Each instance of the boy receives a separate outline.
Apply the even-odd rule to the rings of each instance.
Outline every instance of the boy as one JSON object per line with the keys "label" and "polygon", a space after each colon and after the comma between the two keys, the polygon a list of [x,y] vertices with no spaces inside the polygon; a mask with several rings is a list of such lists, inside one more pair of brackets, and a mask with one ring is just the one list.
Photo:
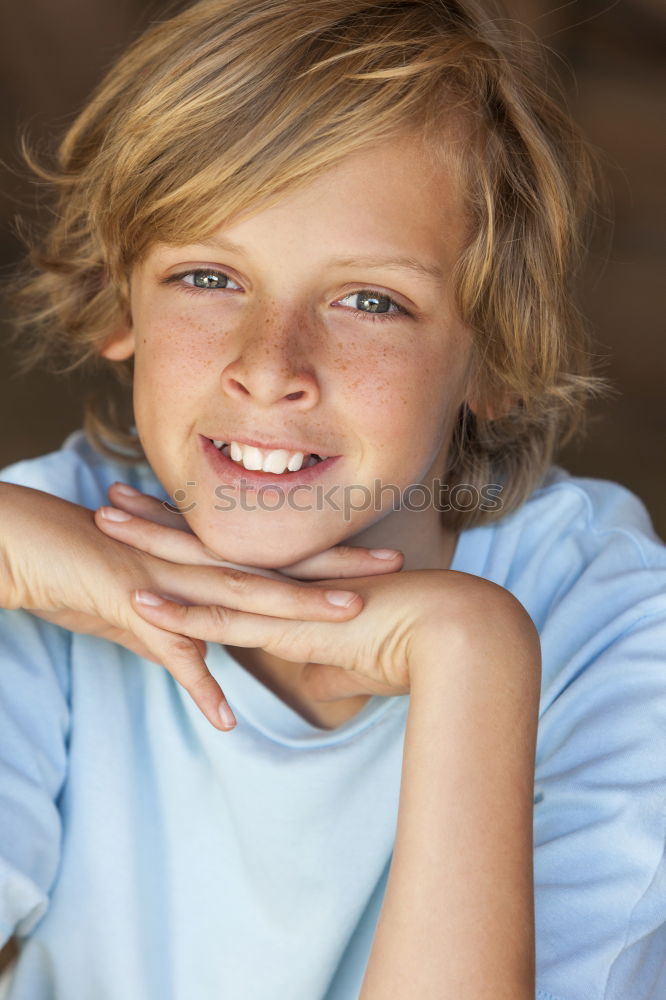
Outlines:
{"label": "boy", "polygon": [[[135,430],[98,413],[91,433],[101,448],[133,448],[149,461],[129,472],[76,437],[61,453],[5,472],[5,606],[32,609],[52,624],[10,611],[3,628],[11,831],[7,847],[8,924],[26,938],[9,996],[71,995],[340,997],[534,995],[532,787],[540,674],[539,633],[545,656],[537,866],[537,982],[540,997],[619,996],[629,982],[647,997],[658,970],[659,786],[641,750],[660,714],[644,714],[663,668],[650,652],[663,631],[664,552],[635,500],[548,468],[554,447],[594,386],[567,289],[575,241],[576,151],[569,123],[508,57],[506,45],[476,9],[440,4],[205,4],[153,29],[116,67],[62,145],[59,216],[26,299],[51,340],[57,333],[80,358],[98,353],[133,378]],[[439,483],[501,486],[502,509],[407,504],[405,495],[417,487],[434,498]],[[112,482],[129,477],[140,492],[179,499],[188,533],[168,526],[147,497],[126,495]],[[179,688],[146,658],[162,661],[219,729],[230,704],[239,714],[235,734],[223,738],[205,723]],[[618,844],[639,840],[619,879]],[[629,664],[638,663],[631,712],[625,682]],[[71,927],[83,919],[86,940],[71,949]],[[335,489],[365,502],[336,508]],[[110,487],[115,506],[90,515]],[[382,562],[370,550],[389,545],[400,551]],[[340,564],[341,541],[360,549]],[[25,691],[25,665],[36,679],[30,698]]]}

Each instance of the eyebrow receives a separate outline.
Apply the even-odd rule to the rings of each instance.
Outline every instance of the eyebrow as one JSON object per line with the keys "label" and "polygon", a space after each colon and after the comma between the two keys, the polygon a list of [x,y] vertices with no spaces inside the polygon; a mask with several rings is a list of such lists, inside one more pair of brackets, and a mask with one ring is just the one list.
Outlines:
{"label": "eyebrow", "polygon": [[423,263],[412,257],[378,256],[371,256],[340,258],[329,260],[328,264],[344,267],[392,268],[411,271],[419,275],[441,281],[443,277],[443,273],[440,267],[436,265]]}
{"label": "eyebrow", "polygon": [[[441,282],[444,276],[441,267],[432,263],[426,263],[410,256],[372,255],[328,259],[327,266],[382,268],[389,268],[407,270],[421,276]],[[246,257],[246,252],[241,246],[223,237],[213,237],[200,245],[205,246],[211,246]]]}

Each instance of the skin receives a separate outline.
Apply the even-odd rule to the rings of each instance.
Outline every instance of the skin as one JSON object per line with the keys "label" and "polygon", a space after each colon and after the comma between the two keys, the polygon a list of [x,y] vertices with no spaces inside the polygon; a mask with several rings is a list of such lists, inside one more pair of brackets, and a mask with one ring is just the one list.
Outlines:
{"label": "skin", "polygon": [[[465,230],[461,196],[452,178],[433,168],[415,143],[391,141],[355,154],[274,204],[222,228],[189,247],[153,246],[131,277],[131,325],[117,329],[102,352],[109,359],[135,358],[135,418],[143,446],[157,477],[173,495],[188,482],[187,501],[197,503],[185,516],[190,529],[208,550],[235,564],[275,570],[298,562],[346,541],[355,546],[400,549],[406,569],[447,569],[457,542],[432,505],[424,511],[354,510],[347,522],[333,509],[295,510],[286,504],[278,511],[214,510],[217,479],[201,453],[199,435],[318,443],[322,454],[342,456],[321,484],[372,488],[374,483],[395,484],[401,491],[413,484],[430,485],[443,471],[456,415],[466,395],[472,344],[453,306],[450,275],[460,251]],[[324,684],[313,697],[303,680],[304,664],[292,664],[261,649],[231,649],[243,665],[310,719],[328,728],[360,710],[368,697],[348,678],[333,691]],[[406,257],[441,272],[438,277],[401,266],[337,263],[347,258]],[[366,313],[355,294],[368,288],[394,300],[389,313]],[[223,272],[230,281],[226,288],[195,289],[190,270]],[[300,491],[299,505],[308,507],[308,492]]]}

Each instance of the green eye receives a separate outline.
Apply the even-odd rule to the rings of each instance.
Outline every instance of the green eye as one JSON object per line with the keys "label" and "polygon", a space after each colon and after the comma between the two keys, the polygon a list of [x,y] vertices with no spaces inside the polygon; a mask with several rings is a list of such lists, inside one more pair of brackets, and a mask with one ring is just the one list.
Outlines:
{"label": "green eye", "polygon": [[187,286],[186,291],[201,290],[231,289],[241,291],[240,286],[227,274],[223,271],[211,268],[199,268],[177,273],[164,279],[164,284]]}
{"label": "green eye", "polygon": [[192,283],[195,287],[206,288],[215,288],[226,287],[229,282],[228,276],[220,272],[199,270],[192,272]]}
{"label": "green eye", "polygon": [[350,317],[364,321],[368,319],[375,321],[385,321],[410,315],[408,311],[388,295],[374,289],[362,289],[362,290],[350,293],[342,298],[335,303],[347,307]]}
{"label": "green eye", "polygon": [[391,298],[385,295],[370,291],[362,291],[354,294],[351,298],[356,298],[356,304],[358,308],[365,312],[380,313],[389,312],[393,303]]}

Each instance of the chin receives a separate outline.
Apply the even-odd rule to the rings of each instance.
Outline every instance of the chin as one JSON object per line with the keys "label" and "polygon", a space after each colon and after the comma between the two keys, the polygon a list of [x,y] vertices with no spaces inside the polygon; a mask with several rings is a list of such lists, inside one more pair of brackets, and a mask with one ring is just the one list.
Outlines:
{"label": "chin", "polygon": [[286,538],[284,534],[276,536],[274,532],[254,532],[249,536],[237,530],[224,531],[212,526],[203,526],[190,523],[190,527],[207,549],[224,560],[239,565],[269,570],[277,570],[314,555],[336,544],[338,539],[329,540],[323,539],[317,543],[306,544],[302,536],[299,541]]}

